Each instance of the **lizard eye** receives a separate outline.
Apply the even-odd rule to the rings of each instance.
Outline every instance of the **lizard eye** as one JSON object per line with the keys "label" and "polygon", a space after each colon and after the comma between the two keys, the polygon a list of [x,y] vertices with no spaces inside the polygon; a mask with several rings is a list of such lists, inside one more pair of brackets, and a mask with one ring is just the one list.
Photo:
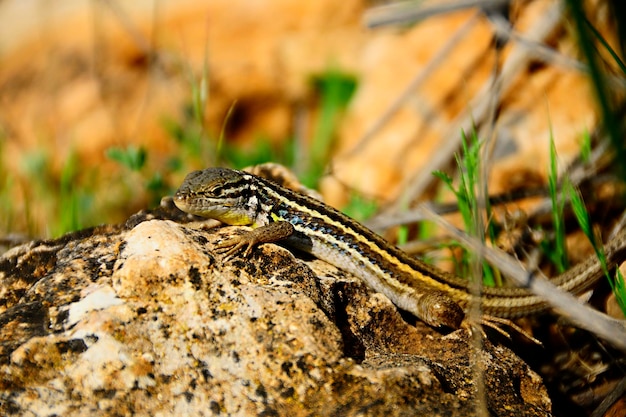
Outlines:
{"label": "lizard eye", "polygon": [[221,196],[223,193],[224,187],[220,185],[218,185],[211,189],[210,190],[210,194],[217,197]]}

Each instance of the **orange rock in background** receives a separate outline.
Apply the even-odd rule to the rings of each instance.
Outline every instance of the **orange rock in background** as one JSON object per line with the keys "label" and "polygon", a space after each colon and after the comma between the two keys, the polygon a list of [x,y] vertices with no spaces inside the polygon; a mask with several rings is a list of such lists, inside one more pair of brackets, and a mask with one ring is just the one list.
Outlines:
{"label": "orange rock in background", "polygon": [[[21,149],[37,146],[53,146],[57,155],[64,158],[70,145],[78,145],[80,153],[95,163],[101,161],[104,149],[115,144],[144,143],[152,150],[167,151],[170,142],[162,128],[162,116],[178,117],[184,104],[189,101],[192,74],[199,79],[206,59],[209,78],[208,126],[217,134],[231,105],[236,101],[237,126],[230,126],[235,135],[246,136],[262,133],[283,141],[290,133],[294,104],[305,99],[308,92],[308,78],[312,73],[324,71],[331,63],[353,72],[359,41],[366,36],[359,23],[363,6],[358,1],[343,2],[340,7],[330,2],[298,4],[288,1],[254,3],[246,1],[186,2],[160,2],[156,9],[152,2],[123,2],[95,3],[74,1],[75,7],[60,14],[44,2],[34,2],[30,11],[20,7],[19,13],[39,13],[44,24],[5,45],[0,72],[0,97],[9,144]],[[12,20],[19,24],[20,19],[5,11],[2,21]]]}
{"label": "orange rock in background", "polygon": [[[361,19],[370,4],[362,1],[332,2],[295,2],[287,0],[256,2],[241,0],[201,2],[185,1],[115,1],[105,2],[67,1],[59,4],[40,1],[5,0],[0,6],[0,121],[5,143],[2,162],[10,172],[18,172],[24,156],[37,148],[48,153],[57,172],[73,148],[86,165],[102,167],[105,174],[114,166],[103,157],[106,148],[140,143],[149,149],[151,159],[164,159],[178,148],[163,127],[163,118],[180,119],[183,107],[190,102],[191,78],[200,79],[205,61],[208,65],[209,97],[205,112],[207,129],[215,136],[219,133],[229,108],[237,101],[228,129],[228,140],[243,142],[262,134],[278,143],[294,136],[294,122],[304,111],[307,127],[303,133],[310,136],[314,107],[309,81],[311,75],[333,67],[356,75],[359,85],[339,130],[331,177],[323,183],[328,201],[336,205],[345,199],[344,184],[380,198],[393,198],[416,172],[431,173],[434,157],[449,140],[458,140],[463,111],[474,110],[476,94],[488,87],[495,61],[492,39],[493,28],[485,17],[469,10],[432,17],[412,26],[365,30]],[[531,58],[514,69],[501,95],[496,133],[500,147],[494,158],[493,191],[510,188],[510,178],[545,178],[549,133],[551,129],[561,158],[566,159],[576,153],[581,133],[595,126],[594,102],[583,74],[564,66],[545,66]],[[466,26],[468,30],[417,88],[411,92],[389,119],[364,145],[359,142],[416,76],[429,67],[454,35]],[[512,23],[522,37],[534,37],[538,23],[557,3],[551,0],[515,3]],[[569,56],[576,55],[570,31],[559,20],[540,40]],[[509,42],[499,59],[501,70],[519,51],[519,43]],[[596,8],[601,17],[607,6]]]}

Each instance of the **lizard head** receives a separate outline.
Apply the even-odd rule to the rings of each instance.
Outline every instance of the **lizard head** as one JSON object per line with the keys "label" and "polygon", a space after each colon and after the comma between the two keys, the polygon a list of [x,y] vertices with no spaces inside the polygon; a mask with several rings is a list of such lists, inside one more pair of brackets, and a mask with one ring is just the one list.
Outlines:
{"label": "lizard head", "polygon": [[250,225],[254,223],[258,209],[258,200],[255,189],[251,184],[250,179],[251,175],[243,172],[224,168],[210,168],[200,171],[195,171],[188,174],[174,196],[174,202],[177,207],[185,212],[207,218],[215,219],[230,225]]}

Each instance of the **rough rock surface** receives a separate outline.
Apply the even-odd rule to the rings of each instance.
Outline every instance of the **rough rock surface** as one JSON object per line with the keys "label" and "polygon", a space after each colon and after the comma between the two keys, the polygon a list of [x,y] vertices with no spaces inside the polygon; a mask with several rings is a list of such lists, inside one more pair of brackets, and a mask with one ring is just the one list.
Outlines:
{"label": "rough rock surface", "polygon": [[33,242],[10,250],[0,258],[0,414],[7,416],[138,415],[153,416],[176,415],[361,415],[475,415],[477,398],[473,362],[484,371],[486,407],[492,415],[549,415],[551,404],[540,378],[509,350],[486,341],[482,349],[473,349],[466,329],[443,335],[399,312],[384,296],[369,292],[362,283],[317,260],[302,260],[277,245],[260,245],[248,260],[237,256],[226,260],[212,251],[212,245],[227,234],[240,232],[239,228],[212,229],[205,223],[179,223],[152,215],[139,214],[123,226],[106,226],[71,234],[57,240]]}

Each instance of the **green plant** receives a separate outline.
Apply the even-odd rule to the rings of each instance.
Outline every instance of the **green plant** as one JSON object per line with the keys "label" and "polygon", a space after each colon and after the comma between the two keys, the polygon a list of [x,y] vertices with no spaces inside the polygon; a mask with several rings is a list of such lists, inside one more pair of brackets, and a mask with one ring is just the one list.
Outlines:
{"label": "green plant", "polygon": [[587,237],[595,251],[596,255],[600,261],[605,275],[625,317],[626,317],[626,286],[624,282],[624,278],[618,268],[615,277],[611,275],[608,269],[606,257],[603,251],[603,244],[599,243],[594,232],[592,224],[582,196],[579,190],[574,187],[568,182],[566,185],[567,194],[570,200],[573,212],[582,231]]}
{"label": "green plant", "polygon": [[269,138],[259,135],[254,140],[251,146],[244,148],[232,145],[227,142],[225,142],[222,148],[222,156],[228,165],[240,169],[245,167],[270,161],[289,166],[292,160],[293,148],[293,141],[288,142],[282,147],[275,146]]}
{"label": "green plant", "polygon": [[[0,216],[1,222],[0,226],[3,232],[11,232],[11,227],[13,223],[14,211],[14,206],[12,194],[13,194],[15,186],[15,180],[13,175],[0,163],[0,178],[2,179],[0,185]],[[3,133],[0,129],[0,161],[4,161],[4,148],[5,138]]]}
{"label": "green plant", "polygon": [[4,232],[10,233],[14,215],[12,197],[11,195],[15,186],[15,182],[13,176],[7,173],[3,174],[4,181],[0,185],[0,217],[2,221],[1,227]]}
{"label": "green plant", "polygon": [[[178,120],[174,118],[167,117],[162,120],[162,126],[168,134],[179,146],[166,164],[166,169],[174,172],[187,167],[210,166],[218,165],[220,158],[221,135],[217,142],[209,135],[205,120],[206,109],[209,104],[210,96],[210,82],[207,55],[205,52],[205,57],[200,75],[196,76],[193,70],[189,65],[184,65],[190,90],[190,101],[182,108],[182,119]],[[233,108],[232,106],[223,124],[226,123]]]}
{"label": "green plant", "polygon": [[[147,194],[150,206],[157,205],[162,197],[172,192],[172,188],[164,179],[160,169],[149,168],[147,165],[149,156],[147,150],[141,146],[130,145],[125,148],[117,147],[109,148],[105,153],[108,159],[116,162],[123,168],[128,170],[133,174],[130,178],[122,173],[122,181],[129,191],[127,199],[137,194],[137,182]],[[179,169],[180,168],[179,161],[171,158],[165,166],[166,175]]]}
{"label": "green plant", "polygon": [[21,158],[20,165],[21,177],[23,178],[20,184],[24,201],[23,215],[26,220],[26,227],[28,235],[37,236],[42,232],[37,229],[33,208],[30,202],[37,201],[37,206],[43,206],[47,212],[53,213],[52,206],[49,202],[53,196],[50,192],[54,187],[50,180],[51,174],[48,169],[49,163],[49,157],[44,151],[36,150],[26,154]]}
{"label": "green plant", "polygon": [[79,178],[80,167],[75,152],[71,152],[64,165],[61,174],[59,182],[58,215],[58,219],[55,223],[53,234],[55,236],[59,236],[65,233],[83,228],[86,224],[85,220],[86,214],[92,206],[93,196],[84,189],[80,187]]}
{"label": "green plant", "polygon": [[367,198],[357,193],[350,193],[350,198],[347,205],[343,207],[342,211],[347,215],[354,219],[358,221],[362,221],[368,219],[377,212],[378,208],[378,204],[373,200]]}
{"label": "green plant", "polygon": [[[566,4],[577,35],[578,45],[587,64],[589,74],[601,115],[601,124],[610,139],[616,155],[616,161],[615,168],[623,180],[626,179],[626,167],[622,162],[626,157],[626,150],[623,138],[624,133],[623,114],[624,103],[622,89],[616,89],[609,86],[609,73],[605,68],[600,48],[606,50],[622,75],[626,75],[626,66],[620,57],[619,53],[615,52],[607,41],[586,17],[581,0],[566,0]],[[568,193],[575,216],[581,228],[590,241],[598,257],[603,264],[607,278],[622,310],[626,314],[626,288],[622,274],[618,270],[615,277],[610,276],[606,267],[606,259],[592,229],[591,223],[580,192],[567,183]],[[622,49],[622,57],[624,52],[624,35],[626,31],[625,7],[622,2],[609,2],[617,29]],[[588,152],[585,144],[582,154],[583,160],[588,159]],[[583,143],[590,143],[587,133]],[[625,79],[621,78],[622,84]]]}
{"label": "green plant", "polygon": [[590,136],[588,129],[583,132],[580,151],[581,161],[585,163],[587,163],[590,161],[592,145],[591,140],[591,134]]}
{"label": "green plant", "polygon": [[[432,174],[440,179],[443,183],[454,195],[466,229],[470,234],[483,236],[483,232],[477,229],[476,217],[481,205],[477,197],[477,189],[480,176],[480,155],[481,143],[474,128],[469,142],[464,132],[462,132],[462,155],[455,155],[456,164],[458,169],[458,187],[455,188],[453,178],[443,171],[436,171]],[[483,281],[486,285],[493,286],[499,283],[499,276],[489,264],[483,261]],[[460,265],[457,265],[457,276],[468,276],[469,260],[469,255],[465,250]],[[495,231],[493,225],[490,221],[486,226],[486,235],[493,241],[495,237]],[[484,204],[486,211],[486,218],[491,219],[491,208],[487,200]]]}
{"label": "green plant", "polygon": [[[614,52],[606,41],[586,18],[581,0],[566,0],[568,10],[576,32],[579,47],[586,61],[590,78],[596,97],[602,119],[602,124],[609,137],[616,152],[618,161],[626,161],[626,151],[623,139],[623,124],[619,122],[620,118],[616,110],[623,106],[617,103],[624,101],[616,93],[615,89],[609,88],[606,71],[601,67],[601,56],[598,49],[592,38],[593,37],[599,40],[601,45],[608,51],[624,74],[626,67],[620,59],[618,54]],[[625,24],[624,17],[617,13],[615,17],[619,29],[623,30]],[[626,178],[626,165],[619,163],[616,167],[622,178]],[[613,6],[620,8],[623,12],[623,6]]]}
{"label": "green plant", "polygon": [[215,142],[211,140],[204,128],[203,123],[195,118],[196,111],[193,104],[184,105],[181,121],[171,118],[164,118],[161,124],[169,137],[173,139],[176,145],[176,149],[174,153],[170,158],[168,166],[181,168],[187,166],[207,166],[214,165],[217,161],[217,146]]}
{"label": "green plant", "polygon": [[568,268],[568,263],[567,250],[565,242],[565,218],[564,214],[566,199],[565,195],[559,189],[557,156],[555,144],[551,133],[550,140],[550,150],[549,155],[550,159],[550,163],[548,179],[548,191],[551,202],[553,226],[554,228],[554,241],[542,241],[543,250],[548,256],[557,269],[560,274]]}
{"label": "green plant", "polygon": [[304,161],[304,168],[297,167],[303,184],[311,188],[315,188],[327,165],[336,131],[341,116],[357,88],[357,81],[355,77],[332,68],[321,74],[311,77],[311,83],[319,95],[318,114],[314,129],[313,138]]}
{"label": "green plant", "polygon": [[[26,218],[26,228],[31,236],[49,236],[54,237],[101,222],[94,214],[94,194],[91,173],[93,169],[85,166],[75,152],[71,151],[63,164],[59,173],[55,172],[51,166],[49,155],[41,150],[26,154],[21,161],[21,181],[10,182],[16,187],[22,188],[24,205],[22,218]],[[13,195],[16,190],[10,190]]]}
{"label": "green plant", "polygon": [[139,147],[132,145],[125,148],[113,147],[106,150],[106,156],[110,159],[117,162],[132,171],[138,172],[145,166],[147,155],[146,149],[143,146]]}

